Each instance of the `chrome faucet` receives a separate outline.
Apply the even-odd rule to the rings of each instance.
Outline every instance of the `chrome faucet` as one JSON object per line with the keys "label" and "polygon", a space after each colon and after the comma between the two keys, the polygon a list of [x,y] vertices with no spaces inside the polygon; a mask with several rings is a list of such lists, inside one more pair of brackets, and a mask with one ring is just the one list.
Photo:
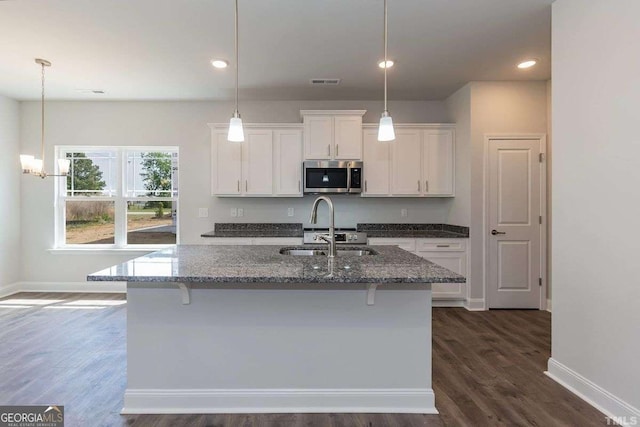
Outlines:
{"label": "chrome faucet", "polygon": [[335,228],[334,215],[334,206],[331,199],[326,196],[320,196],[313,202],[312,210],[309,222],[312,224],[317,224],[317,209],[320,201],[324,200],[328,205],[330,212],[330,218],[329,235],[318,235],[318,239],[319,238],[327,242],[329,246],[328,258],[334,258],[336,254]]}

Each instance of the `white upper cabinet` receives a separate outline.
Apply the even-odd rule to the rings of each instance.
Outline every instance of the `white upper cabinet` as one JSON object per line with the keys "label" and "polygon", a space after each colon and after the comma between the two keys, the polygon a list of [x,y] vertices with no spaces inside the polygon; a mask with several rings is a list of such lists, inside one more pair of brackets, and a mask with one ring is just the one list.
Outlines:
{"label": "white upper cabinet", "polygon": [[274,155],[275,167],[274,173],[275,181],[275,194],[279,196],[302,196],[302,131],[298,129],[291,129],[289,130],[274,130],[274,147],[275,151]]}
{"label": "white upper cabinet", "polygon": [[273,132],[269,129],[245,129],[245,141],[238,145],[242,145],[242,172],[244,183],[243,191],[245,195],[258,196],[270,196],[273,192]]}
{"label": "white upper cabinet", "polygon": [[455,151],[454,142],[454,135],[452,129],[430,129],[424,131],[423,148],[422,146],[423,165],[422,172],[423,186],[422,190],[425,196],[454,196],[454,178],[455,162],[454,155]]}
{"label": "white upper cabinet", "polygon": [[388,196],[390,193],[390,172],[391,168],[390,157],[390,152],[391,144],[388,142],[379,142],[377,139],[377,129],[365,129],[363,132],[363,163],[364,181],[363,196]]}
{"label": "white upper cabinet", "polygon": [[334,111],[316,110],[302,110],[304,129],[304,160],[329,160],[333,159],[346,160],[362,160],[362,117],[366,110],[338,110]]}
{"label": "white upper cabinet", "polygon": [[212,193],[218,195],[241,195],[242,166],[242,144],[227,141],[227,131],[218,130],[213,133],[212,144]]}
{"label": "white upper cabinet", "polygon": [[[395,141],[389,142],[391,146],[392,167],[391,170],[391,193],[394,195],[411,196],[420,196],[422,193],[422,158],[421,154],[422,138],[422,129],[396,129],[395,132],[396,137]],[[364,163],[363,168],[368,167]]]}
{"label": "white upper cabinet", "polygon": [[275,196],[302,197],[302,130],[300,125],[244,125],[245,142],[227,142],[227,125],[213,125],[212,139],[211,170],[212,195],[223,196],[271,197]]}

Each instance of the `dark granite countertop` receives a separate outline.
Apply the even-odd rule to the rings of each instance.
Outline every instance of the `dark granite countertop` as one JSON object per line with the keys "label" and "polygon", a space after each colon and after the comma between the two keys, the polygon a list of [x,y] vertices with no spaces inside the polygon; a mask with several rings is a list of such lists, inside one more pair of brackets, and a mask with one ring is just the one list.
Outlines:
{"label": "dark granite countertop", "polygon": [[469,238],[469,228],[467,227],[444,224],[357,224],[357,230],[366,232],[368,237],[389,238]]}
{"label": "dark granite countertop", "polygon": [[213,238],[228,237],[244,238],[259,237],[303,237],[303,228],[301,223],[216,223],[213,231],[201,234],[201,237],[209,237]]}
{"label": "dark granite countertop", "polygon": [[[86,280],[93,281],[165,282],[206,283],[455,283],[464,282],[466,278],[395,246],[380,246],[370,247],[378,254],[365,256],[339,255],[331,261],[325,256],[299,256],[283,255],[279,253],[282,246],[228,245],[223,246],[207,245],[177,245],[126,262],[89,275]],[[303,248],[319,248],[326,249],[326,245],[307,245]]]}

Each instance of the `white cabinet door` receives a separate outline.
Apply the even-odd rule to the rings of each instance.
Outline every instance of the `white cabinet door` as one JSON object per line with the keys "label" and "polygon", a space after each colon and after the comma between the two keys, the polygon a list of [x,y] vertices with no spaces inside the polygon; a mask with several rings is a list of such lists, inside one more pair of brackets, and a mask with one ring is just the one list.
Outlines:
{"label": "white cabinet door", "polygon": [[272,195],[273,191],[273,138],[272,131],[268,129],[245,129],[245,141],[241,145],[243,146],[242,161],[243,177],[242,190],[245,195]]}
{"label": "white cabinet door", "polygon": [[275,161],[275,194],[283,196],[302,196],[302,144],[302,132],[296,128],[291,130],[274,130],[274,137]]}
{"label": "white cabinet door", "polygon": [[227,141],[227,131],[214,132],[212,146],[212,158],[211,165],[212,171],[211,175],[212,179],[212,195],[240,195],[241,191],[242,169],[242,143],[232,142]]}
{"label": "white cabinet door", "polygon": [[454,196],[454,147],[453,130],[447,129],[438,130],[434,129],[424,131],[424,139],[422,152],[423,156],[422,191],[426,196]]}
{"label": "white cabinet door", "polygon": [[333,117],[328,115],[310,115],[304,117],[304,159],[331,159],[333,153],[332,149],[333,139]]}
{"label": "white cabinet door", "polygon": [[392,178],[391,193],[395,195],[421,195],[423,185],[422,184],[421,162],[422,158],[421,153],[422,130],[400,129],[396,131],[396,137],[395,141],[391,143],[392,147]]}
{"label": "white cabinet door", "polygon": [[388,196],[390,193],[390,173],[391,168],[390,159],[390,148],[391,144],[387,142],[381,142],[377,140],[377,129],[365,129],[363,133],[364,157],[363,155],[364,171],[364,196]]}
{"label": "white cabinet door", "polygon": [[362,116],[334,116],[334,136],[333,140],[334,144],[333,158],[341,160],[362,160]]}
{"label": "white cabinet door", "polygon": [[[439,252],[430,252],[418,251],[416,254],[432,262],[466,277],[467,275],[466,267],[467,263],[465,252],[449,252],[445,251]],[[465,299],[466,288],[465,283],[432,283],[433,299]]]}

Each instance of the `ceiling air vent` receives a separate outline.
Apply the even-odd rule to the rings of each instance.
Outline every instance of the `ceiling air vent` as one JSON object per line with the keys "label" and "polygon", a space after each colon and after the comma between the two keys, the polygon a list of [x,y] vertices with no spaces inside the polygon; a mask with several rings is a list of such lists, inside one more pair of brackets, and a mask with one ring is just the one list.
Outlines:
{"label": "ceiling air vent", "polygon": [[333,79],[325,78],[318,78],[314,79],[310,79],[310,84],[313,85],[336,85],[340,84],[340,79],[332,78]]}

